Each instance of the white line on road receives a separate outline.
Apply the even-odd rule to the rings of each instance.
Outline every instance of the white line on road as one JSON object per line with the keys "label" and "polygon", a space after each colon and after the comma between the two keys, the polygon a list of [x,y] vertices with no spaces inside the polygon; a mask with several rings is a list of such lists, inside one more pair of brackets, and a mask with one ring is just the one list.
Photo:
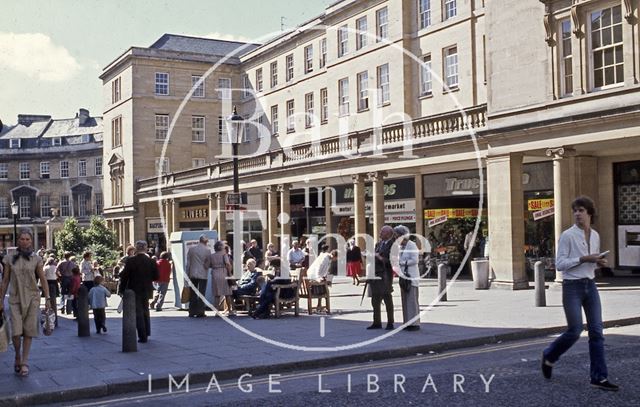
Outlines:
{"label": "white line on road", "polygon": [[325,318],[324,316],[320,318],[320,337],[323,338],[325,337]]}

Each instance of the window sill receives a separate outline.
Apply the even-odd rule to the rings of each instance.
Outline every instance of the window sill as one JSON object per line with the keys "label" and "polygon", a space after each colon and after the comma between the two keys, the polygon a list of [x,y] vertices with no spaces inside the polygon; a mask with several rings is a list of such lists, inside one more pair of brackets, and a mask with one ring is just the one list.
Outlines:
{"label": "window sill", "polygon": [[370,110],[369,107],[365,107],[367,108],[358,109],[357,113],[369,112],[368,111]]}
{"label": "window sill", "polygon": [[386,107],[391,105],[391,102],[389,101],[387,102],[385,102],[381,104],[379,104],[376,106],[380,108],[382,107]]}
{"label": "window sill", "polygon": [[205,144],[206,142],[206,140],[199,141],[197,140],[192,140],[192,143],[197,144]]}
{"label": "window sill", "polygon": [[350,116],[350,113],[346,112],[348,113],[342,113],[338,115],[339,118],[343,117],[347,117]]}
{"label": "window sill", "polygon": [[288,134],[295,133],[295,129],[287,129],[286,133]]}
{"label": "window sill", "polygon": [[162,143],[166,143],[165,142],[169,144],[172,143],[169,140],[165,139],[156,139],[154,140],[156,144]]}
{"label": "window sill", "polygon": [[443,94],[454,93],[452,92],[457,92],[461,89],[457,86],[459,85],[456,85],[448,88],[443,88]]}
{"label": "window sill", "polygon": [[328,120],[324,119],[326,120],[322,120],[320,124],[322,125],[326,125],[328,122]]}
{"label": "window sill", "polygon": [[314,125],[312,124],[308,124],[310,125],[305,125],[305,129],[309,129],[314,127]]}
{"label": "window sill", "polygon": [[419,96],[419,100],[422,100],[429,99],[433,98],[433,92],[427,92],[429,93],[422,94]]}

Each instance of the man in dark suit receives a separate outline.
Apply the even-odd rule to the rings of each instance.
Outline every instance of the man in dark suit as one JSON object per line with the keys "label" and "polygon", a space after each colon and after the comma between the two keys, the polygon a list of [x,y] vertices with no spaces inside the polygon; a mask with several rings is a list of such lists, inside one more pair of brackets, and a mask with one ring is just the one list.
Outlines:
{"label": "man in dark suit", "polygon": [[127,258],[123,270],[120,275],[120,281],[119,292],[124,294],[124,290],[129,289],[133,290],[135,294],[136,312],[136,325],[138,336],[138,342],[145,343],[150,335],[150,324],[149,301],[153,296],[153,281],[158,279],[159,275],[156,263],[146,254],[147,250],[147,243],[144,241],[137,241],[135,245],[136,251],[136,255]]}
{"label": "man in dark suit", "polygon": [[373,324],[366,329],[378,329],[382,328],[381,319],[381,302],[384,300],[387,314],[387,321],[386,330],[394,330],[394,308],[392,298],[392,290],[393,274],[390,259],[390,254],[393,243],[393,230],[389,225],[384,225],[380,232],[380,240],[375,247],[375,273],[376,279],[367,281],[370,285],[371,289],[373,313]]}

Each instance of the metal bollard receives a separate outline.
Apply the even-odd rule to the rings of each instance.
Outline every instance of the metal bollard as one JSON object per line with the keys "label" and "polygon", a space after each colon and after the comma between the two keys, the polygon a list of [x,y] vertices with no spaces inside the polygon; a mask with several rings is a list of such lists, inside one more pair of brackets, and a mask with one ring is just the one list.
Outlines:
{"label": "metal bollard", "polygon": [[535,307],[542,307],[546,306],[545,282],[544,275],[544,266],[541,261],[537,261],[534,266],[535,273],[534,277],[535,285]]}
{"label": "metal bollard", "polygon": [[137,341],[136,318],[136,313],[135,294],[132,290],[128,289],[124,291],[123,300],[122,334],[122,352],[137,352]]}
{"label": "metal bollard", "polygon": [[77,297],[77,308],[78,316],[77,314],[78,334],[79,337],[90,337],[89,314],[88,294],[88,290],[86,286],[81,285],[78,290]]}
{"label": "metal bollard", "polygon": [[447,297],[446,286],[447,282],[446,281],[449,268],[446,264],[438,264],[438,295],[442,294],[440,301],[444,302],[447,301]]}

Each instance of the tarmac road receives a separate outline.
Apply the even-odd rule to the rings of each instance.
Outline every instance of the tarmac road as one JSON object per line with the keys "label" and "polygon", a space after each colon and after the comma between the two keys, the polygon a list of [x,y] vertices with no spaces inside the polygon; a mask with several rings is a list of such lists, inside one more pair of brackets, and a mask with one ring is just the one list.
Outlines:
{"label": "tarmac road", "polygon": [[302,370],[279,375],[276,370],[269,376],[244,377],[226,381],[217,381],[213,375],[209,385],[191,384],[187,393],[185,382],[177,389],[184,377],[176,377],[170,394],[169,387],[153,388],[148,393],[135,393],[99,399],[77,401],[59,405],[72,406],[145,406],[170,405],[207,406],[239,404],[261,406],[297,406],[312,405],[335,406],[372,406],[419,405],[452,406],[456,405],[495,406],[529,405],[536,406],[578,406],[582,405],[621,406],[640,405],[640,378],[637,371],[640,361],[638,342],[640,335],[640,324],[606,329],[606,353],[611,381],[622,386],[618,393],[607,392],[590,387],[588,345],[586,335],[555,365],[553,378],[549,381],[542,377],[539,367],[541,351],[554,338],[544,337],[496,344],[441,353],[306,371]]}

